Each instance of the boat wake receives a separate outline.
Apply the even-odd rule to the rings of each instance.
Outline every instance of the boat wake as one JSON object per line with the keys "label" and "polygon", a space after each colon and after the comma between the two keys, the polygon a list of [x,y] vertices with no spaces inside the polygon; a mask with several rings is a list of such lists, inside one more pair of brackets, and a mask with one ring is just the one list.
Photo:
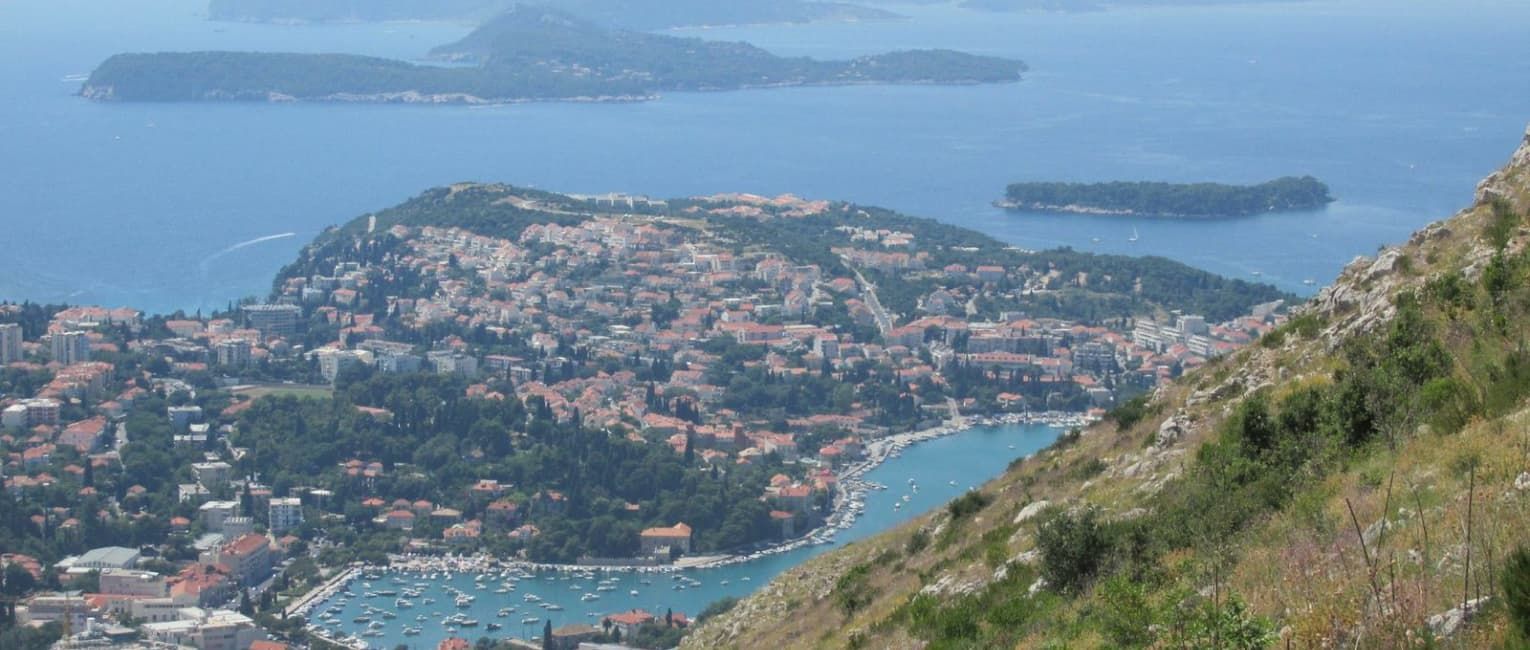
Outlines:
{"label": "boat wake", "polygon": [[204,277],[207,273],[210,263],[223,256],[241,249],[266,242],[296,237],[296,232],[286,232],[256,238],[234,244],[208,256],[199,263],[200,271]]}

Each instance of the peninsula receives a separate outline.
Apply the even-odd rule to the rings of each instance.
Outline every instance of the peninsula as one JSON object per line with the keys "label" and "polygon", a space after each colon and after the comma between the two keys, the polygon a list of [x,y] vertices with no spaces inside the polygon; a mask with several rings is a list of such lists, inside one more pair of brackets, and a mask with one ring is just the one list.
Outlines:
{"label": "peninsula", "polygon": [[995,203],[1001,207],[1017,210],[1086,214],[1183,218],[1212,218],[1245,216],[1264,213],[1309,210],[1321,208],[1334,200],[1325,184],[1310,176],[1284,177],[1256,185],[1237,186],[1214,183],[1177,184],[1157,182],[1062,183],[1056,182],[1026,182],[1009,184],[1005,199]]}
{"label": "peninsula", "polygon": [[1026,66],[1019,61],[941,50],[911,50],[833,61],[778,56],[747,43],[710,41],[607,28],[553,9],[520,7],[499,15],[456,43],[434,49],[431,56],[444,61],[471,62],[475,65],[427,65],[358,55],[237,52],[199,52],[120,54],[107,59],[90,76],[81,89],[82,96],[101,101],[301,101],[482,104],[539,101],[633,101],[651,99],[663,91],[712,91],[761,87],[868,84],[974,84],[1018,81]]}

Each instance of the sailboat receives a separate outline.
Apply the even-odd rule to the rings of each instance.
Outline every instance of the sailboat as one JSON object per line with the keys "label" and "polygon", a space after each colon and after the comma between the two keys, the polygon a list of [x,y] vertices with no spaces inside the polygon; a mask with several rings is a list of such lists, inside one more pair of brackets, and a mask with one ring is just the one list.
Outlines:
{"label": "sailboat", "polygon": [[1134,226],[1132,236],[1127,240],[1130,242],[1137,242],[1139,239],[1139,235],[1137,230]]}

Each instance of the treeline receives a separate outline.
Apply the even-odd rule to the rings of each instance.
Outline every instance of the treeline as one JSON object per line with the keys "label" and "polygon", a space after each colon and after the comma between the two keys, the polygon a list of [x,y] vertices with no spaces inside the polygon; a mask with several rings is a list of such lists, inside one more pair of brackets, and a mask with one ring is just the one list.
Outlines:
{"label": "treeline", "polygon": [[1319,208],[1333,201],[1327,186],[1311,176],[1281,178],[1256,185],[1240,186],[1211,183],[1179,184],[1152,182],[1067,183],[1051,182],[1014,183],[1008,186],[1006,197],[1009,206],[1021,209],[1048,211],[1113,213],[1176,217],[1222,217]]}

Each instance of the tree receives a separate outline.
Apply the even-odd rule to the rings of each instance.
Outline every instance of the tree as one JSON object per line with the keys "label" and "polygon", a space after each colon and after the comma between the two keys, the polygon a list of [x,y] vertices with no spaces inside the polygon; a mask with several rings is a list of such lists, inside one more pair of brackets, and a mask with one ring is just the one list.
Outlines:
{"label": "tree", "polygon": [[17,597],[23,596],[32,590],[36,584],[34,576],[21,565],[15,563],[6,565],[3,576],[3,585],[0,585],[0,592],[8,596]]}
{"label": "tree", "polygon": [[542,636],[542,647],[546,650],[553,650],[553,630],[551,620],[549,619],[544,622],[544,626]]}

